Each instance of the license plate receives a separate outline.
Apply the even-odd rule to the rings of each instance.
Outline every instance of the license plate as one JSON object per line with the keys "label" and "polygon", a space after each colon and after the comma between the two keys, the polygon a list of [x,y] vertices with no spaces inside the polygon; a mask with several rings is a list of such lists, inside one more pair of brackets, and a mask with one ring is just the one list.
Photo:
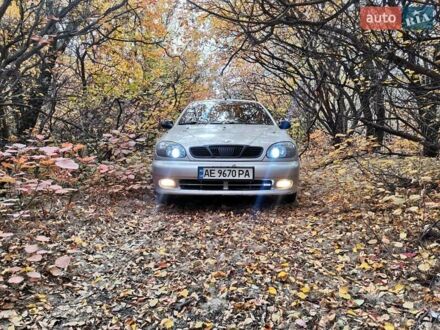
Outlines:
{"label": "license plate", "polygon": [[198,167],[198,180],[205,179],[219,179],[242,180],[253,180],[254,176],[254,168],[250,167],[230,167],[232,168],[224,167]]}

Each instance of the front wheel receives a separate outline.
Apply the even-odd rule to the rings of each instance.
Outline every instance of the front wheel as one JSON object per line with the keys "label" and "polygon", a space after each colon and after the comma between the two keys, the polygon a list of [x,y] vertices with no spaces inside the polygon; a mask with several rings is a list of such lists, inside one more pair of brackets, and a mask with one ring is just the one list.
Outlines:
{"label": "front wheel", "polygon": [[283,198],[286,203],[293,204],[297,202],[297,193],[295,193],[288,195],[284,196],[284,198]]}
{"label": "front wheel", "polygon": [[155,198],[156,200],[156,204],[168,204],[168,203],[170,199],[170,195],[164,194],[162,194],[156,193]]}

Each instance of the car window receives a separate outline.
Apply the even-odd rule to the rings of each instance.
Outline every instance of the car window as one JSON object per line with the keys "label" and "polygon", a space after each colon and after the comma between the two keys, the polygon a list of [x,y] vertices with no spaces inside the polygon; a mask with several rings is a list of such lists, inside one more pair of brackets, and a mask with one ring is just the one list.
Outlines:
{"label": "car window", "polygon": [[203,102],[191,104],[185,111],[179,121],[179,125],[204,124],[239,124],[262,125],[275,125],[265,109],[260,104],[251,102],[232,102]]}

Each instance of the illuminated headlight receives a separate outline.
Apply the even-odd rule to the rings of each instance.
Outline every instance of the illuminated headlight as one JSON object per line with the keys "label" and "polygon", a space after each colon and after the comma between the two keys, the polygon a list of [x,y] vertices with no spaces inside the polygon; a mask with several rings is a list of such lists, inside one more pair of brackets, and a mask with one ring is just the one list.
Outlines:
{"label": "illuminated headlight", "polygon": [[281,143],[276,143],[270,146],[267,151],[267,154],[266,154],[269,159],[275,159],[292,158],[296,156],[296,148],[294,144],[290,142],[279,142]]}
{"label": "illuminated headlight", "polygon": [[183,146],[177,143],[168,141],[164,141],[159,143],[156,147],[156,152],[158,156],[163,157],[171,158],[175,159],[182,158],[186,157],[186,152]]}
{"label": "illuminated headlight", "polygon": [[177,185],[175,180],[168,178],[162,178],[164,179],[160,179],[158,183],[161,188],[166,189],[176,188]]}
{"label": "illuminated headlight", "polygon": [[277,181],[276,182],[275,187],[278,189],[291,189],[293,186],[293,181],[289,179],[281,179]]}

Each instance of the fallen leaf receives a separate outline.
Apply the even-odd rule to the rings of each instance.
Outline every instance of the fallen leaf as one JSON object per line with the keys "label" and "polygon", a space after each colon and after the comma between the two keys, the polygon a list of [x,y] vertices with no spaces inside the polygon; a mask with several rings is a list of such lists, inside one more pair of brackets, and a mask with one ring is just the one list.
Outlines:
{"label": "fallen leaf", "polygon": [[59,268],[66,269],[69,265],[71,261],[71,257],[69,256],[64,256],[57,258],[55,261],[55,266],[57,266]]}
{"label": "fallen leaf", "polygon": [[77,170],[79,167],[80,166],[71,159],[67,158],[59,158],[55,163],[55,165],[61,168],[66,169],[73,170]]}
{"label": "fallen leaf", "polygon": [[11,276],[8,281],[8,283],[13,284],[18,284],[20,283],[25,279],[21,276]]}
{"label": "fallen leaf", "polygon": [[62,270],[61,270],[55,266],[50,266],[48,270],[51,274],[51,275],[56,276],[60,276],[62,274]]}
{"label": "fallen leaf", "polygon": [[7,272],[13,273],[16,273],[22,270],[22,268],[17,266],[9,268],[8,267]]}
{"label": "fallen leaf", "polygon": [[162,328],[168,329],[172,329],[174,327],[174,323],[172,319],[171,319],[165,318],[167,319],[163,319],[160,324]]}
{"label": "fallen leaf", "polygon": [[384,329],[387,330],[393,330],[395,329],[394,325],[388,322],[387,321],[384,325]]}
{"label": "fallen leaf", "polygon": [[47,147],[42,147],[38,149],[47,155],[50,156],[56,154],[59,150],[59,148],[58,147],[54,147],[46,146]]}
{"label": "fallen leaf", "polygon": [[182,289],[184,290],[180,291],[178,295],[185,298],[188,296],[189,292],[187,289]]}
{"label": "fallen leaf", "polygon": [[0,183],[7,183],[14,184],[16,181],[16,179],[12,177],[5,175],[7,176],[1,176],[0,179]]}
{"label": "fallen leaf", "polygon": [[389,290],[395,293],[399,293],[405,289],[405,286],[403,284],[399,283],[397,284],[396,284],[393,290]]}
{"label": "fallen leaf", "polygon": [[38,272],[30,272],[26,274],[31,280],[37,280],[41,279],[41,274]]}
{"label": "fallen leaf", "polygon": [[408,207],[407,212],[414,213],[418,213],[419,209],[417,206],[414,206],[409,208]]}
{"label": "fallen leaf", "polygon": [[275,295],[277,294],[277,290],[273,287],[269,287],[268,289],[268,293],[271,295]]}
{"label": "fallen leaf", "polygon": [[25,248],[25,252],[31,254],[37,252],[39,249],[38,245],[34,244],[36,245],[26,245]]}
{"label": "fallen leaf", "polygon": [[304,300],[307,298],[307,294],[306,294],[302,292],[299,292],[295,294],[301,299]]}
{"label": "fallen leaf", "polygon": [[34,262],[38,262],[42,260],[42,255],[40,254],[35,254],[33,255],[25,260],[28,260],[26,261]]}
{"label": "fallen leaf", "polygon": [[406,301],[403,305],[404,308],[412,310],[413,308],[414,310],[414,303],[409,301]]}
{"label": "fallen leaf", "polygon": [[423,272],[427,272],[431,267],[431,265],[429,263],[425,262],[423,263],[422,263],[418,265],[418,269]]}
{"label": "fallen leaf", "polygon": [[393,210],[393,215],[400,216],[403,212],[404,211],[400,208],[396,209],[394,212]]}
{"label": "fallen leaf", "polygon": [[338,293],[339,297],[343,298],[344,299],[349,300],[351,299],[351,295],[348,293],[349,291],[348,287],[341,287],[340,289],[339,287],[339,291]]}
{"label": "fallen leaf", "polygon": [[39,235],[38,237],[37,235],[35,239],[38,241],[43,242],[48,242],[50,239],[49,238],[45,236]]}
{"label": "fallen leaf", "polygon": [[288,273],[284,271],[280,271],[277,276],[277,278],[281,280],[282,281],[283,281],[287,280],[288,276]]}
{"label": "fallen leaf", "polygon": [[302,292],[306,294],[310,292],[310,290],[311,290],[309,285],[307,284],[306,284],[299,290]]}
{"label": "fallen leaf", "polygon": [[371,269],[371,266],[366,262],[362,262],[360,266],[359,267],[360,269],[367,270]]}
{"label": "fallen leaf", "polygon": [[357,316],[357,314],[355,310],[349,309],[347,310],[347,314],[353,316]]}

